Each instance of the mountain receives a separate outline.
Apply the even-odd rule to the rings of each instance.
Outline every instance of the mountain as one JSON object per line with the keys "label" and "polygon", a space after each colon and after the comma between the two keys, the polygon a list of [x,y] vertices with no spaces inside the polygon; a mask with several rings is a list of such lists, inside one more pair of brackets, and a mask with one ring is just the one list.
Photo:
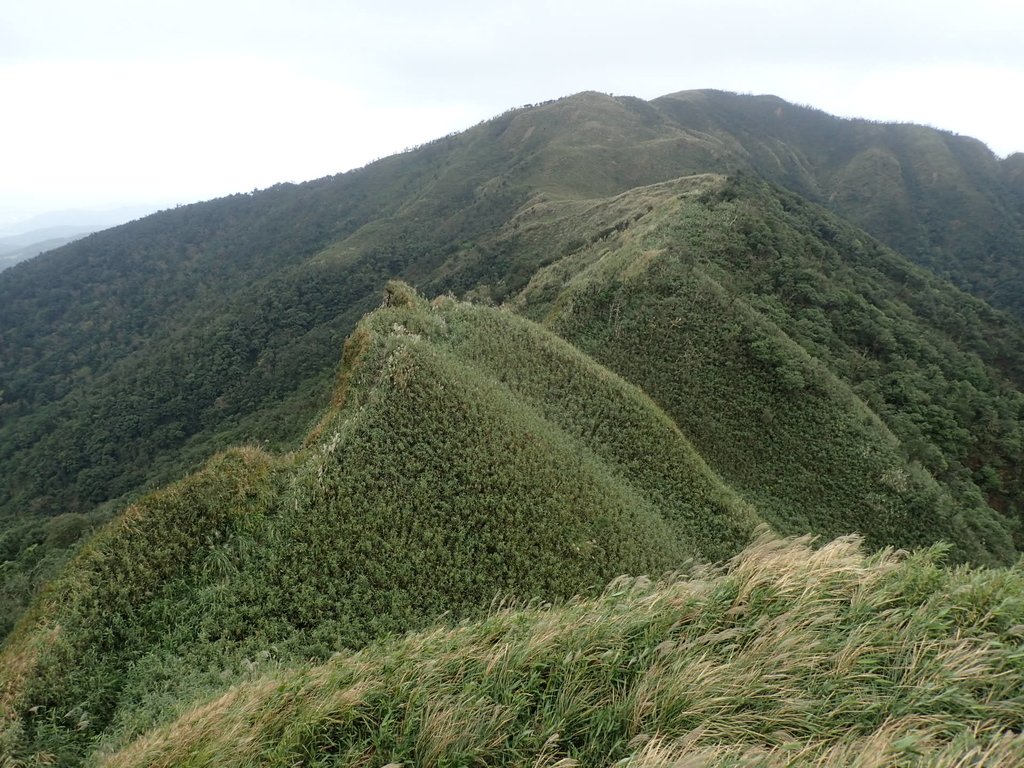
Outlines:
{"label": "mountain", "polygon": [[[964,546],[966,559],[985,560],[985,551],[1007,562],[1021,543],[1020,367],[1000,365],[1020,352],[1024,338],[1012,324],[801,199],[756,182],[685,179],[627,193],[593,212],[607,223],[602,236],[539,271],[512,306],[536,318],[642,388],[666,409],[714,468],[756,505],[777,530],[788,533],[814,531],[829,536],[861,530],[873,546],[925,544],[913,531],[925,520],[926,538],[945,526],[943,537]],[[557,244],[559,235],[540,223],[534,237]],[[1005,327],[1005,354],[985,347]],[[976,336],[960,331],[968,323]]]}
{"label": "mountain", "polygon": [[878,124],[862,120],[839,120],[817,110],[794,106],[772,96],[747,97],[710,90],[669,95],[652,103],[687,129],[714,136],[724,145],[721,154],[728,157],[729,170],[745,167],[815,202],[823,204],[913,260],[1000,307],[1024,318],[1024,284],[1020,283],[1024,249],[1021,188],[1015,181],[1015,159],[1000,160],[979,140],[915,125]]}
{"label": "mountain", "polygon": [[[167,740],[194,702],[222,695],[246,710],[248,673],[278,665],[285,676],[313,660],[329,676],[334,653],[369,659],[405,632],[484,617],[496,600],[558,603],[599,592],[614,576],[694,569],[707,576],[760,536],[859,537],[877,560],[850,560],[849,568],[894,571],[890,547],[933,552],[915,560],[895,600],[915,617],[936,610],[937,633],[955,640],[958,630],[931,601],[950,601],[940,585],[962,577],[990,596],[1012,583],[1024,541],[1024,333],[1018,301],[1024,238],[1020,156],[999,160],[975,141],[930,129],[841,120],[775,99],[701,90],[648,101],[588,93],[507,113],[461,133],[339,176],[176,208],[86,238],[0,273],[0,634],[0,746],[21,760],[77,764]],[[996,749],[1007,722],[993,714],[983,747],[956,728],[921,732],[928,748]],[[914,745],[910,724],[890,741],[883,717],[846,741],[823,739],[820,749],[854,749],[859,737]],[[896,711],[968,720],[948,699],[916,710],[889,690],[877,694]],[[1000,596],[987,619],[1007,644],[1016,630],[1015,607]],[[983,570],[945,571],[937,558]],[[997,666],[991,680],[1017,680]]]}
{"label": "mountain", "polygon": [[[38,265],[27,266],[0,280],[0,325],[4,347],[12,351],[0,367],[4,425],[2,465],[13,486],[0,501],[3,510],[79,511],[137,488],[146,476],[168,479],[181,473],[183,455],[194,461],[242,438],[288,442],[301,435],[311,393],[323,387],[342,339],[372,305],[383,281],[394,276],[409,280],[429,294],[470,291],[485,283],[495,301],[512,296],[552,254],[543,251],[498,253],[480,250],[486,237],[542,202],[594,199],[697,172],[740,168],[756,149],[730,149],[723,138],[680,127],[678,120],[644,101],[584,94],[559,102],[510,113],[461,134],[339,177],[171,210],[71,246]],[[271,425],[254,416],[287,400],[292,406]],[[1019,251],[1002,284],[1011,285],[1020,271]],[[111,415],[131,402],[129,424]],[[62,432],[60,448],[48,436]],[[89,443],[103,433],[102,449]],[[839,131],[849,123],[829,118]],[[960,257],[980,264],[972,251]],[[314,377],[317,385],[296,391]]]}
{"label": "mountain", "polygon": [[[339,176],[172,209],[99,233],[4,272],[0,280],[0,432],[0,556],[8,563],[0,596],[12,621],[27,594],[60,570],[63,550],[139,492],[175,480],[217,451],[248,442],[283,451],[295,446],[324,407],[341,344],[392,277],[406,280],[432,296],[450,291],[482,301],[513,301],[539,271],[578,251],[617,246],[635,221],[665,223],[653,237],[673,248],[706,249],[711,287],[730,310],[743,306],[742,333],[764,336],[759,387],[772,375],[772,358],[809,354],[844,393],[825,401],[858,400],[871,411],[843,423],[879,418],[892,435],[884,454],[903,457],[888,476],[897,487],[931,488],[945,518],[968,517],[992,530],[967,534],[962,552],[979,561],[1006,560],[1019,547],[1021,324],[924,273],[850,224],[826,183],[840,167],[826,148],[857,144],[896,153],[907,169],[929,160],[931,144],[975,146],[971,141],[929,129],[841,120],[772,99],[701,91],[648,102],[589,93],[507,113],[472,129]],[[767,505],[806,523],[816,493],[813,455],[798,455],[806,492],[778,480],[768,442],[751,441],[743,430],[792,410],[781,390],[710,428],[689,418],[690,428],[703,429],[708,461]],[[1014,233],[1020,210],[1018,162],[952,150],[935,155],[936,189],[942,189],[950,156],[959,157],[955,179],[981,179],[970,198]],[[670,226],[661,206],[673,205],[660,185],[710,170],[771,181],[773,192],[734,182],[734,201],[694,198],[686,233]],[[921,220],[937,242],[949,217],[934,217],[936,198],[908,192],[908,232]],[[875,497],[848,470],[829,496],[834,511],[854,497],[883,509],[888,492]],[[717,389],[704,387],[698,408],[718,409],[732,385],[727,369],[714,367]],[[952,238],[942,257],[967,267],[982,263],[969,239]],[[1020,274],[1020,252],[1009,250],[998,261],[1002,284],[1012,285]],[[824,528],[833,533],[860,530],[850,510]],[[764,439],[783,433],[802,445],[800,428],[773,421]],[[663,389],[653,395],[666,409],[679,395]],[[637,202],[627,213],[616,213],[620,195]],[[721,236],[714,243],[700,237],[705,224]],[[636,339],[640,361],[651,338]],[[765,285],[750,286],[749,275],[762,274]],[[858,266],[831,274],[850,258]],[[727,457],[720,436],[736,446]],[[920,133],[925,150],[909,140]]]}
{"label": "mountain", "polygon": [[[527,706],[522,714],[564,730],[558,708],[584,706],[628,655],[636,660],[625,697],[685,702],[692,668],[711,641],[752,671],[749,686],[768,686],[759,676],[778,667],[780,648],[793,647],[788,683],[813,698],[818,685],[811,661],[827,647],[838,662],[868,626],[894,664],[908,643],[946,660],[938,673],[956,679],[985,647],[990,662],[967,689],[937,699],[924,669],[895,689],[876,692],[850,669],[849,706],[865,696],[880,695],[885,709],[902,713],[901,734],[936,707],[966,733],[975,719],[993,739],[1013,719],[992,701],[1013,688],[1014,615],[999,607],[1020,589],[1017,571],[944,571],[937,565],[938,549],[910,560],[888,553],[866,560],[855,541],[841,539],[817,552],[765,536],[762,516],[714,473],[672,419],[639,390],[543,327],[507,311],[442,299],[429,303],[403,284],[391,283],[382,308],[365,317],[349,338],[329,408],[296,451],[276,457],[251,446],[217,455],[200,471],[137,502],[82,549],[7,642],[0,659],[1,746],[17,760],[77,764],[80,759],[180,763],[204,754],[214,763],[255,760],[237,725],[223,726],[237,712],[276,713],[258,740],[284,761],[294,748],[329,754],[319,733],[351,672],[349,649],[370,646],[359,675],[398,676],[378,698],[382,706],[404,709],[395,659],[419,680],[443,644],[464,660],[476,652],[460,645],[483,632],[486,645],[571,660],[568,647],[609,659],[586,693],[575,685],[547,689],[561,701]],[[558,601],[597,591],[620,573],[661,573],[682,568],[694,573],[653,587],[649,580],[617,581],[603,598],[562,608],[500,615],[451,633],[388,640],[450,616],[481,618],[502,595],[522,601]],[[561,736],[574,758],[621,750],[644,728],[619,722],[606,741],[582,722]],[[872,529],[879,521],[863,517],[873,536],[921,542],[948,536],[931,512],[915,509],[891,531]],[[859,744],[830,706],[814,717],[836,719],[817,749],[850,749]],[[699,709],[650,722],[667,736],[706,717]],[[325,712],[296,744],[278,733],[306,716],[294,709]],[[490,685],[532,686],[525,659]],[[264,695],[285,688],[304,691],[293,704],[270,707]],[[769,618],[795,612],[819,617],[798,629]],[[968,618],[984,611],[972,589],[1000,616],[989,628]],[[680,655],[668,673],[654,661],[670,641]],[[796,728],[796,712],[783,707],[770,714],[780,728]],[[388,748],[424,750],[422,735],[400,738]],[[866,434],[856,447],[885,451],[885,436]],[[711,675],[728,675],[726,659],[703,657]],[[190,708],[189,702],[226,697],[237,704]],[[527,736],[522,748],[536,752],[551,733]],[[977,639],[969,659],[956,656],[966,634]],[[723,571],[696,564],[738,555]],[[947,741],[934,733],[916,737],[932,748]],[[919,623],[910,636],[904,626],[910,615]],[[487,749],[471,741],[465,755]],[[270,678],[248,682],[257,669]]]}

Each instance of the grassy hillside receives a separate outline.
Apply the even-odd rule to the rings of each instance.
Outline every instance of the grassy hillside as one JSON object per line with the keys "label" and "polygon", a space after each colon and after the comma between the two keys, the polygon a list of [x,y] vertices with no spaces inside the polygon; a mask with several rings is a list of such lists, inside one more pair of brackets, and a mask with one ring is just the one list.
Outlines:
{"label": "grassy hillside", "polygon": [[[975,142],[928,129],[841,120],[775,99],[699,91],[649,101],[587,93],[503,114],[468,130],[340,176],[177,208],[95,235],[0,275],[0,636],[96,529],[140,494],[181,478],[232,445],[255,445],[272,452],[295,450],[325,406],[342,342],[375,304],[386,281],[398,276],[432,296],[451,292],[483,303],[513,302],[529,283],[521,307],[648,392],[698,444],[701,455],[782,531],[834,534],[867,529],[870,545],[954,539],[958,556],[981,562],[1007,561],[1021,547],[1024,344],[1020,324],[920,270],[806,199],[818,202],[964,285],[1012,309],[1020,291],[1021,155],[998,161]],[[724,193],[708,192],[709,171],[747,177]],[[799,195],[761,189],[749,179],[768,178]],[[504,363],[487,358],[499,378]]]}
{"label": "grassy hillside", "polygon": [[339,655],[322,664],[250,669],[243,680],[182,711],[177,719],[133,739],[109,739],[91,755],[88,765],[115,767],[150,766],[618,765],[759,766],[1015,766],[1024,761],[1021,637],[1024,585],[1021,570],[951,570],[938,564],[934,550],[908,556],[885,552],[866,557],[853,539],[841,539],[815,550],[805,542],[766,539],[724,564],[658,580],[622,578],[611,583],[602,596],[549,607],[498,609],[484,619],[376,643],[358,653]]}
{"label": "grassy hillside", "polygon": [[921,126],[838,119],[818,110],[794,105],[772,96],[748,96],[705,90],[681,92],[656,99],[650,104],[682,126],[719,139],[725,147],[717,156],[726,158],[722,170],[748,170],[820,204],[825,205],[917,263],[1022,318],[1024,312],[1024,221],[1019,186],[1014,187],[1014,158],[1001,161],[979,140]]}
{"label": "grassy hillside", "polygon": [[[942,538],[955,542],[959,558],[1010,562],[1021,544],[1024,399],[1019,388],[1019,352],[1024,340],[1014,324],[978,302],[937,281],[859,233],[794,198],[758,184],[705,177],[640,189],[590,209],[588,217],[615,224],[538,273],[514,304],[642,388],[672,416],[718,473],[751,500],[778,530],[793,533],[811,530],[829,536],[860,530],[872,545],[918,546]],[[558,230],[542,223],[536,236],[557,242]]]}
{"label": "grassy hillside", "polygon": [[[309,393],[322,391],[342,340],[371,306],[386,279],[403,278],[431,295],[488,287],[496,300],[505,300],[559,253],[521,250],[498,233],[555,203],[581,202],[696,173],[748,170],[827,204],[906,254],[1011,309],[1020,295],[1024,230],[1011,158],[1001,164],[973,143],[928,129],[844,121],[773,99],[701,91],[646,101],[587,93],[503,115],[459,134],[353,172],[300,185],[289,185],[171,210],[87,238],[0,276],[0,421],[0,516],[84,513],[104,502],[176,477],[215,451],[245,439],[289,447],[304,433],[315,411]],[[891,165],[900,171],[890,185],[881,170]]]}
{"label": "grassy hillside", "polygon": [[390,285],[385,306],[362,321],[348,342],[332,406],[298,451],[275,457],[255,448],[236,449],[214,458],[203,470],[138,502],[83,549],[8,639],[0,659],[0,699],[8,748],[22,756],[52,751],[62,763],[75,763],[98,736],[127,737],[259,662],[289,662],[318,657],[437,620],[478,614],[499,597],[554,600],[597,589],[621,573],[660,573],[695,558],[718,559],[740,550],[761,522],[753,510],[714,475],[671,420],[640,392],[542,328],[506,312],[442,300],[429,305],[401,283]]}
{"label": "grassy hillside", "polygon": [[[393,230],[362,231],[304,262],[242,287],[214,313],[148,343],[79,386],[69,377],[67,395],[19,415],[25,403],[11,404],[1,430],[8,517],[0,532],[0,632],[7,632],[30,595],[58,571],[71,544],[109,516],[117,500],[137,488],[172,480],[216,451],[247,442],[282,451],[296,446],[326,402],[331,370],[327,362],[392,268],[415,272],[427,286],[455,288],[479,301],[501,301],[531,286],[513,305],[551,327],[640,387],[667,409],[718,472],[765,513],[781,532],[833,535],[864,530],[871,545],[917,545],[945,537],[957,543],[957,556],[980,562],[1007,562],[1021,546],[1024,336],[1015,322],[914,267],[863,234],[793,196],[746,181],[699,175],[643,187],[605,199],[538,197],[504,223],[454,247],[425,250],[427,241],[410,237],[390,262],[372,244]],[[529,111],[509,117],[509,132],[542,113]]]}

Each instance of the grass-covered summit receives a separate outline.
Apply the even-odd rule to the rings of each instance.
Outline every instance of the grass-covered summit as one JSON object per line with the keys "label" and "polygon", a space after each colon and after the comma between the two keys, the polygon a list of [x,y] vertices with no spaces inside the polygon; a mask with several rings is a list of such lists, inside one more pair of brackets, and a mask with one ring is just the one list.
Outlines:
{"label": "grass-covered summit", "polygon": [[0,699],[6,748],[21,756],[53,754],[60,762],[75,763],[97,738],[127,738],[178,710],[193,697],[260,665],[320,657],[439,620],[481,613],[497,598],[556,600],[598,589],[619,574],[657,574],[690,561],[726,558],[748,542],[761,521],[752,508],[717,478],[672,421],[644,394],[543,328],[509,312],[441,299],[429,304],[402,283],[389,285],[384,306],[363,320],[347,342],[332,405],[299,451],[275,457],[255,448],[234,449],[212,459],[200,472],[142,499],[88,544],[9,637],[0,660]]}

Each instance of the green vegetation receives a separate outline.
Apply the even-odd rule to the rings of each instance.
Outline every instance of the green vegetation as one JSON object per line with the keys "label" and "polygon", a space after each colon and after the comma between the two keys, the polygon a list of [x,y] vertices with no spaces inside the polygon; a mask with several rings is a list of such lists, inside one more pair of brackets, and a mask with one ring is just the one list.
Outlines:
{"label": "green vegetation", "polygon": [[[1021,554],[1024,550],[1024,166],[1020,155],[1000,161],[976,142],[929,129],[841,120],[775,99],[699,91],[646,101],[588,93],[520,110],[346,175],[175,209],[86,239],[0,274],[0,739],[0,765],[492,764],[912,765],[1021,763]],[[769,537],[806,534],[836,541],[818,549]],[[685,571],[660,582],[615,577]]]}
{"label": "green vegetation", "polygon": [[213,459],[201,472],[143,499],[85,547],[7,642],[0,679],[11,733],[20,755],[49,750],[70,763],[100,734],[127,736],[259,659],[281,661],[319,657],[435,621],[441,615],[473,616],[499,597],[562,599],[599,588],[620,573],[659,573],[694,558],[715,559],[734,553],[749,541],[760,518],[714,476],[672,422],[641,393],[546,331],[507,312],[441,300],[430,306],[403,284],[390,285],[385,307],[365,318],[348,342],[333,406],[296,453],[276,458],[254,448],[232,450]]}
{"label": "green vegetation", "polygon": [[885,552],[865,557],[855,539],[841,539],[815,550],[805,542],[764,539],[725,564],[662,580],[617,578],[600,597],[549,607],[502,608],[480,620],[377,643],[358,653],[337,655],[325,663],[251,672],[239,682],[186,709],[173,721],[129,741],[104,743],[88,763],[107,767],[154,766],[612,765],[787,766],[793,765],[924,766],[967,765],[1016,766],[1024,759],[1024,697],[1020,634],[1024,619],[1024,572],[1013,570],[951,570],[940,565],[934,550],[907,557]]}
{"label": "green vegetation", "polygon": [[[862,531],[871,545],[922,546],[942,539],[955,543],[957,558],[985,562],[1012,562],[1021,543],[1024,396],[1006,376],[1018,376],[1024,337],[1011,321],[914,267],[856,231],[793,197],[753,183],[707,178],[638,189],[590,212],[623,223],[539,272],[514,304],[636,384],[664,407],[715,470],[755,505],[779,532],[833,535]],[[1005,373],[984,364],[985,359],[1004,365]]]}
{"label": "green vegetation", "polygon": [[810,200],[825,205],[908,258],[997,306],[1024,318],[1024,216],[1019,189],[1013,189],[1014,158],[1001,161],[978,140],[920,126],[837,119],[817,110],[796,106],[770,96],[750,97],[716,91],[690,91],[659,98],[650,103],[678,124],[718,139],[723,144],[718,156],[728,157],[718,168],[707,166],[701,170],[747,171],[778,184]]}
{"label": "green vegetation", "polygon": [[[1000,163],[973,142],[927,129],[844,121],[776,100],[701,91],[646,102],[588,93],[503,115],[465,132],[340,176],[170,210],[90,237],[3,273],[0,286],[0,467],[0,517],[10,520],[83,511],[178,478],[217,451],[245,441],[292,448],[323,403],[315,400],[330,375],[343,339],[372,305],[386,279],[403,278],[431,296],[451,290],[505,300],[522,288],[537,269],[562,255],[535,243],[528,248],[510,234],[569,205],[696,173],[751,171],[828,205],[908,256],[1021,315],[1022,213],[1013,157]],[[884,155],[901,170],[891,189],[866,156]],[[597,233],[580,231],[583,242]]]}
{"label": "green vegetation", "polygon": [[45,585],[59,574],[77,547],[108,520],[110,515],[108,510],[96,510],[88,514],[68,513],[49,518],[32,518],[20,521],[0,530],[0,634],[4,638],[13,628],[26,603],[39,595]]}

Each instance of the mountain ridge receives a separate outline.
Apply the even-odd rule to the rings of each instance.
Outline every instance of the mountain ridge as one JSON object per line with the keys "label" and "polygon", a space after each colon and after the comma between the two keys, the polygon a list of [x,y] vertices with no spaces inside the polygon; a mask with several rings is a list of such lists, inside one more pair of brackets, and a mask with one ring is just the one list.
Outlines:
{"label": "mountain ridge", "polygon": [[[863,143],[905,128],[840,121],[800,107],[784,106],[719,92],[702,92],[686,97],[700,107],[688,123],[651,101],[589,93],[507,113],[476,127],[340,176],[174,209],[93,236],[0,277],[0,447],[0,517],[6,518],[0,555],[15,564],[0,595],[15,603],[60,566],[46,557],[49,541],[67,542],[143,490],[173,481],[217,451],[248,442],[283,450],[294,446],[324,406],[339,348],[389,278],[403,278],[432,296],[450,291],[486,302],[512,301],[537,273],[568,253],[615,237],[646,212],[643,206],[617,219],[586,213],[632,189],[636,197],[685,174],[710,172],[758,179],[760,165],[770,166],[776,185],[790,166],[812,181],[814,151],[750,132],[765,122],[796,125],[786,135],[806,135],[809,148],[831,138],[827,130],[864,130]],[[1007,376],[1020,388],[1020,324],[947,292],[899,267],[893,274],[929,295],[911,309],[956,334],[990,369],[970,374],[977,382]],[[1020,410],[985,382],[977,406],[994,427],[995,441],[955,460],[970,465],[966,488],[976,485],[1001,514],[1017,515],[1012,437]],[[880,320],[874,301],[854,288],[849,299],[861,318],[862,338],[840,352],[864,357],[857,376],[871,375],[901,319]],[[925,465],[941,475],[944,451],[935,452],[933,417],[922,413],[909,430]],[[963,377],[947,365],[945,393],[928,395],[954,433],[979,416],[958,415],[941,401]],[[1007,289],[1016,284],[1012,248],[995,260],[975,258],[969,248],[960,254],[972,264],[1005,270]],[[750,220],[740,247],[753,252],[771,245],[771,231]],[[828,275],[805,276],[782,291],[809,291]],[[779,313],[778,297],[761,296],[756,313]],[[824,241],[836,227],[824,221],[807,225]],[[907,222],[925,220],[934,198],[926,198]],[[895,407],[870,381],[878,407]],[[941,360],[956,351],[945,341],[935,353]],[[799,319],[833,335],[819,317]],[[686,101],[678,94],[659,101],[675,108]],[[819,307],[835,323],[842,307]],[[737,139],[723,127],[735,115]],[[870,233],[853,238],[870,245]]]}
{"label": "mountain ridge", "polygon": [[[175,209],[97,235],[0,274],[0,605],[6,608],[0,650],[0,750],[30,764],[96,764],[124,747],[200,761],[218,725],[201,701],[250,703],[249,676],[277,668],[264,686],[321,684],[333,674],[333,654],[391,664],[379,648],[460,622],[484,622],[494,601],[592,601],[613,578],[682,569],[723,600],[715,629],[689,639],[741,652],[765,626],[796,627],[792,604],[772,596],[796,583],[831,630],[800,635],[809,643],[838,643],[836,686],[853,681],[886,712],[938,717],[946,725],[918,733],[903,719],[895,737],[880,714],[833,722],[827,685],[811,674],[808,706],[829,734],[813,747],[822,762],[876,740],[895,756],[908,744],[939,755],[1016,754],[1005,651],[1015,636],[1017,562],[1024,548],[1024,331],[1012,300],[1003,311],[985,302],[1020,279],[1021,209],[1012,157],[1000,162],[974,145],[930,129],[843,121],[775,99],[705,91],[642,100],[590,92],[522,109],[348,174]],[[963,667],[936,663],[913,682],[913,703],[882,680],[855,675],[842,659],[877,658],[860,631],[875,626],[897,673],[907,653],[888,620],[921,621],[918,647],[956,655],[957,621],[985,634],[987,667],[961,686]],[[574,761],[598,748],[641,759],[631,744],[642,732],[588,706],[579,734],[610,724],[612,746],[573,735],[557,754]],[[740,589],[726,571],[763,570],[781,550],[781,581]],[[334,753],[319,737],[289,741],[276,754],[325,761]],[[982,740],[967,737],[975,685],[992,691]],[[686,754],[682,733],[708,724],[684,717],[663,734],[668,754]],[[785,718],[802,735],[756,736],[761,758],[813,734]],[[618,680],[664,645],[597,667]],[[860,575],[877,585],[899,571],[898,586],[866,605]],[[521,717],[543,719],[541,746],[526,738],[526,754],[560,743],[542,715],[527,707]],[[525,643],[545,643],[531,613],[508,619],[534,628]],[[166,736],[179,726],[191,735],[178,754]],[[821,536],[820,549],[769,537]],[[795,561],[842,565],[811,574]],[[854,578],[838,602],[829,586]],[[747,754],[739,742],[723,761]]]}
{"label": "mountain ridge", "polygon": [[[274,457],[256,448],[233,449],[210,460],[201,471],[140,500],[88,544],[16,629],[4,647],[0,689],[9,727],[21,722],[25,739],[18,752],[39,750],[54,734],[62,750],[79,751],[90,738],[146,713],[163,714],[168,693],[212,684],[206,665],[271,649],[284,660],[317,657],[425,625],[449,613],[467,617],[487,607],[497,594],[553,601],[597,589],[622,572],[662,572],[694,558],[717,559],[739,551],[762,523],[756,512],[717,478],[667,416],[631,385],[584,357],[565,341],[507,312],[443,300],[430,305],[403,284],[391,284],[383,307],[363,320],[348,342],[333,405],[297,452]],[[46,723],[71,708],[79,725],[57,722],[52,735]]]}

